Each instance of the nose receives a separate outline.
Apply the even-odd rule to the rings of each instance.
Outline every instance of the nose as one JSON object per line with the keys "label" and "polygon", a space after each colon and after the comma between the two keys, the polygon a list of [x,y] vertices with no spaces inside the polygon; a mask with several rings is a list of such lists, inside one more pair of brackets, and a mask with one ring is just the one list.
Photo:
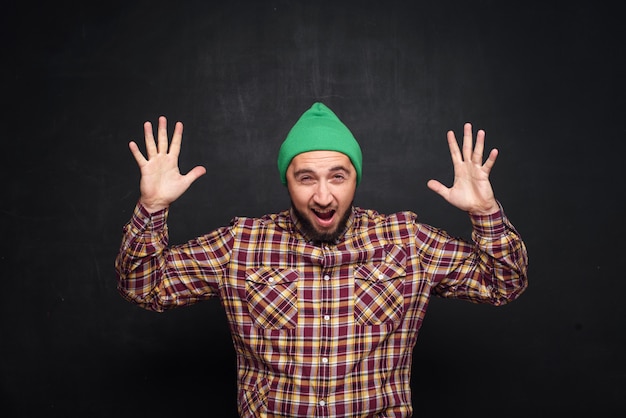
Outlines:
{"label": "nose", "polygon": [[319,182],[316,188],[315,192],[313,196],[313,200],[315,204],[321,207],[325,207],[330,205],[333,200],[333,196],[328,186],[325,182]]}

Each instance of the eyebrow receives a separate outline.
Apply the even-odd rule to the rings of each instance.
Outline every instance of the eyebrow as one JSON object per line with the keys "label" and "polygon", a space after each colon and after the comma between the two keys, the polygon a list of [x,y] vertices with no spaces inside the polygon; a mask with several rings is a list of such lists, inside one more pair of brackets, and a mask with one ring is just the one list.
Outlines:
{"label": "eyebrow", "polygon": [[[328,172],[331,173],[341,171],[348,173],[351,171],[348,168],[342,165],[337,165],[339,166],[334,166],[329,169]],[[307,168],[303,168],[294,172],[294,176],[296,176],[304,174],[314,174],[316,171],[312,169]]]}

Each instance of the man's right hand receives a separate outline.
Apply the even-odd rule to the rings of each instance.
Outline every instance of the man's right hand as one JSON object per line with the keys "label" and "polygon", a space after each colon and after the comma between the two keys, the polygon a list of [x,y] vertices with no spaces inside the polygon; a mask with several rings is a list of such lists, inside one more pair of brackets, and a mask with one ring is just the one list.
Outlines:
{"label": "man's right hand", "polygon": [[141,171],[140,189],[141,193],[140,202],[150,213],[166,208],[183,194],[195,180],[206,173],[206,169],[201,166],[196,166],[184,176],[179,172],[178,159],[181,147],[183,127],[181,122],[176,123],[171,143],[168,151],[167,121],[165,117],[161,116],[158,121],[157,138],[155,143],[151,122],[144,122],[144,130],[147,159],[143,155],[134,141],[129,142],[129,147]]}

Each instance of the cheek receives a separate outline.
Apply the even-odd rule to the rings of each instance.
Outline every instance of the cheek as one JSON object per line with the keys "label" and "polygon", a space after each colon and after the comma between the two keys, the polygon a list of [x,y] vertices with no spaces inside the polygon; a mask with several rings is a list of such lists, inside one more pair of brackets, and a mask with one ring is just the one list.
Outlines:
{"label": "cheek", "polygon": [[292,202],[296,208],[300,208],[307,207],[309,202],[310,198],[306,192],[300,188],[294,187],[289,187],[288,189],[290,197]]}
{"label": "cheek", "polygon": [[339,207],[343,210],[345,210],[350,207],[353,201],[355,193],[355,188],[344,189],[339,191],[334,195]]}

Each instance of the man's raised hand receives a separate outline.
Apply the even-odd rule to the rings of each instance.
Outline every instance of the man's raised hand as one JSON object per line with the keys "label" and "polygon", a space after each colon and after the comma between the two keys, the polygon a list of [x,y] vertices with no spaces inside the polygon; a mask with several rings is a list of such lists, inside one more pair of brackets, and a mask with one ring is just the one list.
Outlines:
{"label": "man's raised hand", "polygon": [[499,210],[489,178],[490,172],[495,163],[498,153],[497,149],[492,149],[484,163],[483,158],[485,133],[482,129],[477,132],[475,147],[473,143],[472,125],[468,122],[464,126],[462,151],[459,147],[453,131],[447,132],[447,138],[454,169],[454,181],[451,189],[436,180],[430,180],[427,184],[429,188],[443,197],[446,201],[460,209],[476,215],[485,215],[494,213]]}
{"label": "man's raised hand", "polygon": [[168,145],[167,126],[167,119],[162,115],[158,120],[157,139],[156,143],[154,138],[152,125],[149,121],[144,123],[144,133],[147,158],[141,153],[137,144],[133,140],[128,145],[141,171],[140,189],[141,193],[140,203],[151,213],[167,207],[184,193],[195,180],[206,173],[206,169],[201,166],[197,166],[184,175],[179,172],[178,161],[182,140],[183,126],[181,122],[176,123],[171,142]]}

